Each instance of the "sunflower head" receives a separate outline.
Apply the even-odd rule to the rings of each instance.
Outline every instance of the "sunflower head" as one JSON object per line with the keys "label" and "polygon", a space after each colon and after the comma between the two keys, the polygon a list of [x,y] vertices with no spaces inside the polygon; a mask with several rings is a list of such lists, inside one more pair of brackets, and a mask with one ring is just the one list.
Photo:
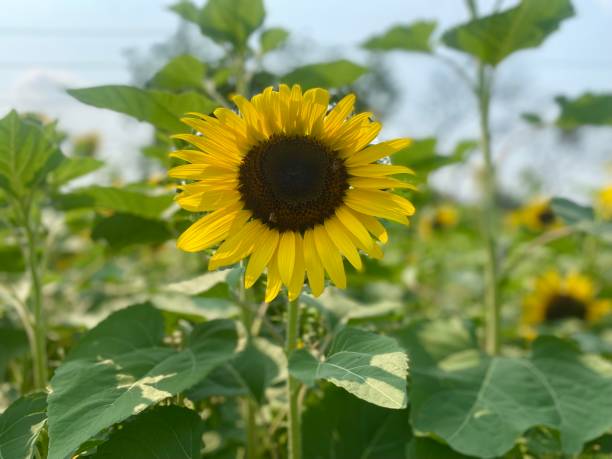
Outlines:
{"label": "sunflower head", "polygon": [[248,289],[267,270],[266,302],[275,298],[284,283],[292,300],[298,296],[306,278],[314,295],[319,295],[324,289],[326,274],[336,286],[344,288],[346,284],[343,257],[357,269],[362,269],[361,252],[376,258],[383,257],[379,243],[386,243],[387,234],[378,217],[406,224],[415,209],[408,200],[391,192],[395,188],[415,189],[413,185],[392,177],[396,174],[412,174],[411,170],[402,166],[383,164],[380,160],[408,146],[411,140],[399,139],[372,144],[382,126],[368,113],[352,114],[356,98],[349,94],[330,109],[328,91],[318,88],[302,92],[299,86],[280,85],[278,90],[269,87],[249,100],[241,96],[234,97],[238,112],[223,107],[215,110],[212,116],[192,112],[182,121],[193,129],[194,133],[173,136],[193,146],[172,152],[172,156],[188,162],[169,170],[169,176],[188,181],[180,186],[176,201],[185,210],[204,214],[178,238],[179,249],[194,252],[218,246],[209,261],[209,270],[230,265],[246,258],[245,285]]}
{"label": "sunflower head", "polygon": [[612,301],[596,299],[595,287],[591,279],[578,273],[572,273],[562,278],[556,271],[550,271],[535,280],[535,290],[524,300],[522,322],[527,329],[532,328],[542,323],[549,323],[566,319],[576,319],[584,321],[597,321],[612,310]]}
{"label": "sunflower head", "polygon": [[435,233],[456,227],[459,217],[457,210],[454,206],[447,204],[436,207],[430,212],[423,214],[420,219],[418,227],[420,236],[425,239],[430,237]]}
{"label": "sunflower head", "polygon": [[525,228],[531,231],[538,232],[561,226],[561,221],[555,214],[550,204],[550,200],[542,199],[537,199],[528,203],[510,214],[510,221],[512,225]]}
{"label": "sunflower head", "polygon": [[612,185],[610,185],[601,189],[597,194],[596,202],[596,206],[601,216],[605,219],[612,219]]}

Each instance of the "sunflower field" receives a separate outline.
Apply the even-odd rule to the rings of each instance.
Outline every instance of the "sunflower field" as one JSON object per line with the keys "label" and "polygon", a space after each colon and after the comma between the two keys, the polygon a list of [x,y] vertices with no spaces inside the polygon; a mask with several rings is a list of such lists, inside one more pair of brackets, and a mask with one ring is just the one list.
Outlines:
{"label": "sunflower field", "polygon": [[[0,459],[116,458],[121,459],[327,459],[612,458],[612,146],[612,86],[562,95],[549,101],[554,110],[515,111],[503,76],[504,66],[518,54],[532,54],[564,33],[582,0],[464,1],[462,18],[448,28],[429,18],[382,27],[373,35],[357,36],[358,50],[313,62],[301,57],[299,37],[267,20],[264,0],[181,0],[169,7],[184,27],[216,50],[204,58],[196,52],[175,52],[132,84],[66,88],[70,97],[92,110],[122,113],[126,131],[140,124],[151,128],[147,144],[114,154],[137,159],[136,180],[108,170],[97,133],[69,136],[61,121],[37,112],[14,110],[0,114]],[[462,138],[445,137],[446,127],[421,137],[404,121],[390,127],[399,93],[390,81],[403,78],[388,62],[401,59],[412,72],[433,63],[447,83],[439,97],[447,111],[464,96],[468,106],[449,118],[450,125],[468,122]],[[556,174],[554,166],[536,167],[533,148],[523,159],[524,174],[509,181],[504,177],[509,159],[518,149],[497,120],[513,118],[533,144],[545,136],[569,151],[572,167],[596,161],[584,145],[589,135],[604,139],[605,157],[594,166],[605,179],[554,194],[544,184]]]}

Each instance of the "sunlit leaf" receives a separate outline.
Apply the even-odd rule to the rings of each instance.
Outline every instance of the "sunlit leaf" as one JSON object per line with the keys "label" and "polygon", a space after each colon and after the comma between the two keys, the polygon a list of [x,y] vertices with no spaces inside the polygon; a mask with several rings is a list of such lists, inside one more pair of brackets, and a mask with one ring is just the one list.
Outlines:
{"label": "sunlit leaf", "polygon": [[362,330],[348,327],[341,330],[336,336],[324,360],[320,361],[303,349],[293,352],[289,360],[289,370],[292,375],[310,386],[318,379],[324,379],[371,403],[384,407],[398,409],[407,407],[406,382],[408,368],[407,355],[393,338],[378,335]]}
{"label": "sunlit leaf", "polygon": [[96,171],[104,165],[104,161],[89,157],[66,157],[62,163],[54,170],[50,173],[49,180],[50,184],[55,187],[59,187],[75,179]]}
{"label": "sunlit leaf", "polygon": [[[313,395],[306,401],[303,416],[303,458],[316,459],[358,458],[365,459],[405,459],[406,445],[411,436],[407,409],[395,410],[379,407],[363,401],[328,384],[320,398]],[[424,455],[417,459],[430,459]]]}
{"label": "sunlit leaf", "polygon": [[176,91],[201,88],[205,73],[205,66],[203,62],[191,55],[180,55],[172,59],[154,75],[148,84],[149,87],[157,89]]}
{"label": "sunlit leaf", "polygon": [[262,24],[265,14],[263,0],[208,0],[201,9],[188,0],[183,0],[170,8],[177,13],[184,19],[198,25],[203,34],[220,43],[230,43],[239,49],[246,49],[248,37]]}
{"label": "sunlit leaf", "polygon": [[284,44],[289,36],[289,32],[285,29],[278,27],[270,28],[263,31],[260,37],[260,48],[262,53],[266,53],[278,48]]}
{"label": "sunlit leaf", "polygon": [[107,186],[90,186],[88,187],[80,188],[64,194],[57,195],[54,201],[54,205],[58,208],[64,210],[70,210],[80,208],[92,208],[99,211],[111,211],[128,213],[145,218],[153,218],[157,217],[173,203],[173,194],[154,195],[155,196],[125,189]]}
{"label": "sunlit leaf", "polygon": [[367,68],[359,65],[347,60],[341,60],[317,64],[312,64],[300,67],[288,73],[281,78],[281,82],[291,85],[294,84],[300,84],[304,90],[314,87],[337,88],[346,86],[353,83],[367,72]]}
{"label": "sunlit leaf", "polygon": [[570,0],[522,0],[518,6],[505,11],[476,19],[448,30],[442,37],[443,42],[448,46],[457,50],[470,54],[488,64],[497,65],[510,54],[520,50],[539,46],[551,34],[558,29],[562,21],[573,16],[574,11]]}
{"label": "sunlit leaf", "polygon": [[96,87],[68,90],[68,93],[83,103],[100,108],[104,108],[131,116],[141,121],[147,122],[160,129],[175,133],[180,132],[186,132],[191,129],[180,122],[180,118],[188,112],[210,113],[217,105],[205,96],[194,92],[185,92],[178,94],[163,91],[142,89],[134,87],[121,85],[109,85]]}
{"label": "sunlit leaf", "polygon": [[121,430],[114,431],[106,442],[99,446],[93,459],[114,459],[122,457],[133,459],[167,458],[172,459],[195,459],[201,457],[202,437],[204,430],[204,424],[197,412],[178,406],[160,406],[143,413],[123,425]]}
{"label": "sunlit leaf", "polygon": [[46,417],[46,399],[47,397],[45,393],[34,393],[20,398],[7,408],[5,412],[0,415],[0,458],[13,459],[31,459],[37,438],[44,425]]}
{"label": "sunlit leaf", "polygon": [[554,214],[561,218],[566,224],[575,224],[581,222],[588,222],[594,220],[594,212],[592,207],[582,206],[568,199],[556,197],[551,200],[551,206]]}
{"label": "sunlit leaf", "polygon": [[195,326],[183,350],[178,350],[165,346],[163,342],[163,319],[160,311],[147,304],[130,307],[114,313],[85,335],[68,358],[56,371],[50,383],[51,391],[48,402],[50,450],[48,459],[63,459],[99,431],[142,411],[149,406],[189,388],[204,378],[211,370],[232,358],[237,350],[238,342],[238,331],[235,323],[227,320],[211,321]]}
{"label": "sunlit leaf", "polygon": [[435,21],[418,21],[408,25],[399,25],[393,27],[381,35],[372,37],[363,44],[364,48],[376,51],[384,51],[395,50],[412,51],[430,53],[432,50],[430,42],[431,36],[437,25]]}
{"label": "sunlit leaf", "polygon": [[[424,322],[410,327],[397,336],[408,350],[412,361],[411,414],[414,428],[423,432],[431,432],[448,442],[452,448],[464,454],[486,457],[498,457],[511,449],[518,438],[529,428],[540,425],[552,427],[560,432],[563,451],[568,454],[577,454],[586,442],[599,436],[612,426],[612,366],[602,359],[582,354],[571,344],[552,337],[542,337],[535,342],[532,354],[529,358],[511,357],[489,357],[482,354],[473,339],[454,340],[452,336],[459,336],[463,333],[456,326]],[[462,334],[467,338],[474,335],[466,331]]]}
{"label": "sunlit leaf", "polygon": [[146,218],[131,214],[119,213],[106,217],[97,217],[91,232],[91,236],[93,240],[105,240],[109,245],[113,249],[119,250],[132,245],[148,244],[153,245],[160,244],[172,238],[173,234],[169,228],[167,222],[162,220]]}
{"label": "sunlit leaf", "polygon": [[32,191],[45,177],[48,172],[58,167],[64,158],[55,141],[54,137],[44,131],[42,127],[33,121],[22,120],[16,111],[12,111],[0,120],[0,187],[15,195],[22,196]]}
{"label": "sunlit leaf", "polygon": [[555,123],[563,129],[574,129],[578,127],[586,125],[599,126],[612,126],[612,94],[600,94],[586,93],[574,99],[570,99],[560,96],[555,99],[560,106],[561,112]]}

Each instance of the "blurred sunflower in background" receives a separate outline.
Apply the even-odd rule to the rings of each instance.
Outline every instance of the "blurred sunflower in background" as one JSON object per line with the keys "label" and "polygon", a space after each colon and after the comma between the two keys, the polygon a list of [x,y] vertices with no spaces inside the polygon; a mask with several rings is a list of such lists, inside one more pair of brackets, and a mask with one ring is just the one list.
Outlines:
{"label": "blurred sunflower in background", "polygon": [[420,237],[427,240],[429,238],[435,233],[450,229],[456,226],[459,219],[457,208],[449,204],[444,204],[420,215],[418,228]]}
{"label": "blurred sunflower in background", "polygon": [[538,232],[551,229],[562,225],[561,221],[555,214],[551,206],[550,200],[540,198],[529,202],[522,207],[516,210],[510,214],[509,219],[510,223],[516,227],[521,227],[531,231]]}
{"label": "blurred sunflower in background", "polygon": [[522,323],[528,335],[534,334],[534,327],[540,324],[553,322],[565,319],[577,319],[583,321],[595,322],[603,317],[612,310],[612,304],[610,300],[596,298],[595,285],[591,279],[578,273],[571,273],[564,277],[555,271],[550,271],[535,279],[535,290],[525,298],[523,305]]}
{"label": "blurred sunflower in background", "polygon": [[356,96],[348,94],[330,110],[328,90],[315,88],[302,93],[300,86],[281,85],[277,91],[269,87],[249,100],[239,95],[232,98],[240,113],[224,108],[215,109],[213,117],[193,112],[181,120],[199,134],[180,134],[173,136],[196,147],[172,152],[172,156],[189,162],[169,170],[170,177],[192,181],[180,186],[176,200],[181,207],[192,212],[209,212],[183,232],[176,244],[183,251],[196,252],[221,244],[209,261],[209,270],[231,265],[249,256],[245,274],[245,287],[250,288],[267,268],[268,278],[265,299],[268,303],[277,296],[282,284],[288,288],[289,298],[294,299],[300,294],[306,277],[314,296],[323,292],[325,274],[340,288],[347,286],[342,256],[358,270],[362,268],[361,251],[375,258],[382,258],[382,251],[375,239],[385,244],[388,234],[377,217],[405,224],[416,209],[410,201],[389,191],[395,188],[416,188],[410,184],[390,176],[397,174],[413,174],[410,168],[378,162],[411,144],[409,139],[398,139],[372,144],[382,125],[372,120],[372,113],[362,113],[352,116]]}
{"label": "blurred sunflower in background", "polygon": [[597,194],[596,201],[596,207],[602,218],[607,219],[612,219],[612,185],[600,189]]}

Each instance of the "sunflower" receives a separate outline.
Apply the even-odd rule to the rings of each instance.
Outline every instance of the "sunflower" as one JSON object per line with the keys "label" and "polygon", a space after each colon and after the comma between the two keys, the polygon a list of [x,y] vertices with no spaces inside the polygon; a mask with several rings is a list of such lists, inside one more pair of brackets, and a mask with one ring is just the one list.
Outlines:
{"label": "sunflower", "polygon": [[597,201],[596,206],[599,212],[604,219],[612,219],[612,185],[600,189],[597,195]]}
{"label": "sunflower", "polygon": [[608,300],[597,299],[595,293],[595,287],[591,279],[578,273],[572,273],[562,278],[556,271],[550,271],[537,278],[535,282],[535,289],[524,301],[522,322],[528,330],[541,323],[573,318],[588,321],[597,321],[612,310],[612,302]]}
{"label": "sunflower", "polygon": [[548,199],[537,199],[528,203],[510,214],[510,221],[513,225],[525,228],[532,231],[537,232],[557,227],[561,225],[561,221],[555,214]]}
{"label": "sunflower", "polygon": [[422,215],[419,221],[419,233],[422,238],[426,239],[430,237],[433,233],[452,228],[458,223],[458,213],[456,208],[450,205],[446,204],[437,207],[430,212]]}
{"label": "sunflower", "polygon": [[191,181],[180,186],[176,200],[181,207],[192,212],[207,212],[178,237],[177,246],[186,252],[197,252],[219,245],[209,261],[209,270],[231,265],[249,257],[245,272],[245,287],[250,288],[267,268],[266,301],[274,300],[283,284],[287,287],[290,300],[298,297],[306,278],[313,294],[318,297],[324,289],[326,274],[337,287],[345,288],[346,282],[343,257],[358,270],[362,269],[361,252],[375,258],[383,257],[377,241],[387,242],[387,232],[377,217],[405,224],[416,209],[410,201],[389,191],[395,188],[415,188],[411,185],[390,176],[397,174],[413,174],[412,170],[404,166],[383,164],[380,160],[408,146],[410,139],[398,139],[372,144],[382,126],[372,119],[372,113],[352,114],[356,96],[347,94],[330,110],[328,91],[316,87],[302,93],[300,86],[281,85],[277,91],[269,87],[249,100],[239,95],[232,98],[240,112],[224,108],[215,109],[213,117],[193,112],[181,120],[198,133],[173,136],[192,145],[196,148],[175,151],[170,155],[189,162],[169,170],[170,177]]}

